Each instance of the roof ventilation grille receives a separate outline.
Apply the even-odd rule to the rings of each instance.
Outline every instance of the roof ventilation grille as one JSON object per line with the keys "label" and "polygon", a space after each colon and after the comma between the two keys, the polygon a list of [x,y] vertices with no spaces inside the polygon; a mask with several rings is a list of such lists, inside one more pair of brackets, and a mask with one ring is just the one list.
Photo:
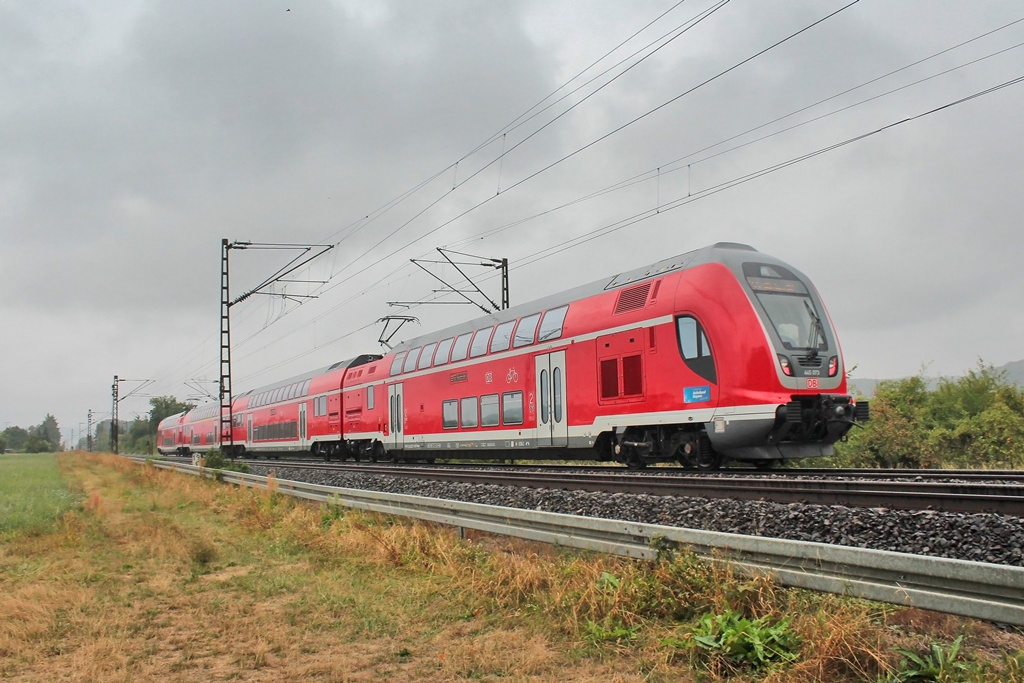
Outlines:
{"label": "roof ventilation grille", "polygon": [[626,312],[643,308],[645,305],[651,286],[650,281],[636,286],[620,290],[619,296],[615,307],[614,314],[620,314]]}

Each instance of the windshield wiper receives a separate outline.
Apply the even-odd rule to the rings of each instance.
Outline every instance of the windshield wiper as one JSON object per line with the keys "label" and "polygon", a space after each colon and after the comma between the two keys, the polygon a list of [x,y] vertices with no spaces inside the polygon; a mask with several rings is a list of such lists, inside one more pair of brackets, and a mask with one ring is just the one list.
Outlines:
{"label": "windshield wiper", "polygon": [[818,345],[819,341],[825,341],[825,336],[823,327],[820,319],[809,300],[804,299],[804,304],[813,321],[810,332],[810,337],[808,345],[809,355],[813,358],[817,356],[818,352]]}

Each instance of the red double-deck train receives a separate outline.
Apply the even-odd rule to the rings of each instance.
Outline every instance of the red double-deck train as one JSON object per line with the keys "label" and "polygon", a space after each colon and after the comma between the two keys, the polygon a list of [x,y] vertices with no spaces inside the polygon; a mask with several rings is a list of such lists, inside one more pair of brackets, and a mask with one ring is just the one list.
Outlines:
{"label": "red double-deck train", "polygon": [[165,419],[160,425],[159,452],[201,452],[219,446],[230,455],[310,453],[329,458],[416,460],[446,458],[612,460],[634,467],[670,460],[705,470],[729,460],[767,465],[783,459],[828,455],[855,422],[868,419],[868,404],[848,396],[842,355],[832,325],[817,292],[803,273],[744,244],[720,243],[404,342],[386,355],[364,355],[233,397],[231,441],[218,442],[219,405],[206,406]]}

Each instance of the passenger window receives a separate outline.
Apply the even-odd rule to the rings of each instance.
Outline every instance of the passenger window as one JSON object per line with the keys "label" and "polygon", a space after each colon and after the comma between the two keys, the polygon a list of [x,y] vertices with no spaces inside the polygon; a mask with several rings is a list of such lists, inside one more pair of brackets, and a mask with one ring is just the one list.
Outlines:
{"label": "passenger window", "polygon": [[486,354],[491,333],[493,328],[487,328],[476,331],[470,350],[470,357],[473,358]]}
{"label": "passenger window", "polygon": [[516,321],[514,320],[499,324],[496,328],[490,344],[490,351],[493,353],[508,350],[510,345],[512,334]]}
{"label": "passenger window", "polygon": [[562,334],[564,320],[567,314],[568,306],[562,307],[550,310],[545,313],[538,332],[537,341],[541,342],[560,338]]}
{"label": "passenger window", "polygon": [[502,420],[505,425],[509,425],[522,424],[524,420],[523,401],[523,392],[519,391],[502,394]]}
{"label": "passenger window", "polygon": [[499,398],[497,394],[482,396],[480,400],[480,418],[481,426],[499,426]]}
{"label": "passenger window", "polygon": [[466,359],[470,343],[473,333],[469,332],[459,336],[454,343],[451,355],[451,362],[461,361]]}
{"label": "passenger window", "polygon": [[407,373],[411,372],[416,369],[416,361],[420,351],[420,349],[415,349],[410,351],[405,361],[403,371]]}
{"label": "passenger window", "polygon": [[394,357],[390,371],[390,376],[395,376],[401,373],[405,356],[407,352],[401,352]]}
{"label": "passenger window", "polygon": [[433,365],[438,366],[448,363],[448,357],[454,341],[453,337],[440,341],[434,354]]}
{"label": "passenger window", "polygon": [[540,313],[525,317],[521,319],[515,333],[513,341],[513,347],[516,348],[529,345],[533,343],[538,323],[540,319]]}
{"label": "passenger window", "polygon": [[461,415],[461,426],[464,428],[473,428],[478,426],[478,418],[477,397],[469,397],[461,399],[460,413]]}
{"label": "passenger window", "polygon": [[421,370],[430,368],[436,344],[432,343],[424,346],[418,364],[418,369]]}
{"label": "passenger window", "polygon": [[456,429],[459,425],[458,415],[459,413],[458,400],[451,400],[443,401],[442,406],[442,420],[444,429]]}
{"label": "passenger window", "polygon": [[682,316],[677,319],[677,330],[680,352],[685,363],[695,374],[712,383],[717,383],[717,375],[710,345],[701,324],[694,318],[690,316]]}

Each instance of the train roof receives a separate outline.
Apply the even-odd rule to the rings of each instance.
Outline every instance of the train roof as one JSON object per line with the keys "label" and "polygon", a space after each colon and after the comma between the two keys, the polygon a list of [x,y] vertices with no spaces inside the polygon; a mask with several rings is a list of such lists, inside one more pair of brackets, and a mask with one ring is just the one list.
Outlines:
{"label": "train roof", "polygon": [[655,277],[709,263],[725,263],[732,265],[745,258],[742,254],[757,253],[762,260],[777,261],[748,245],[730,242],[720,242],[715,244],[662,260],[650,265],[627,271],[539,299],[480,317],[434,332],[421,335],[402,342],[394,347],[390,353],[398,353],[438,339],[444,339],[524,316],[554,308]]}
{"label": "train roof", "polygon": [[339,369],[345,369],[359,366],[381,358],[381,354],[362,354],[355,357],[334,363],[328,366],[304,373],[262,386],[251,389],[234,396],[235,400],[265,391],[273,390],[278,388],[326,374]]}

